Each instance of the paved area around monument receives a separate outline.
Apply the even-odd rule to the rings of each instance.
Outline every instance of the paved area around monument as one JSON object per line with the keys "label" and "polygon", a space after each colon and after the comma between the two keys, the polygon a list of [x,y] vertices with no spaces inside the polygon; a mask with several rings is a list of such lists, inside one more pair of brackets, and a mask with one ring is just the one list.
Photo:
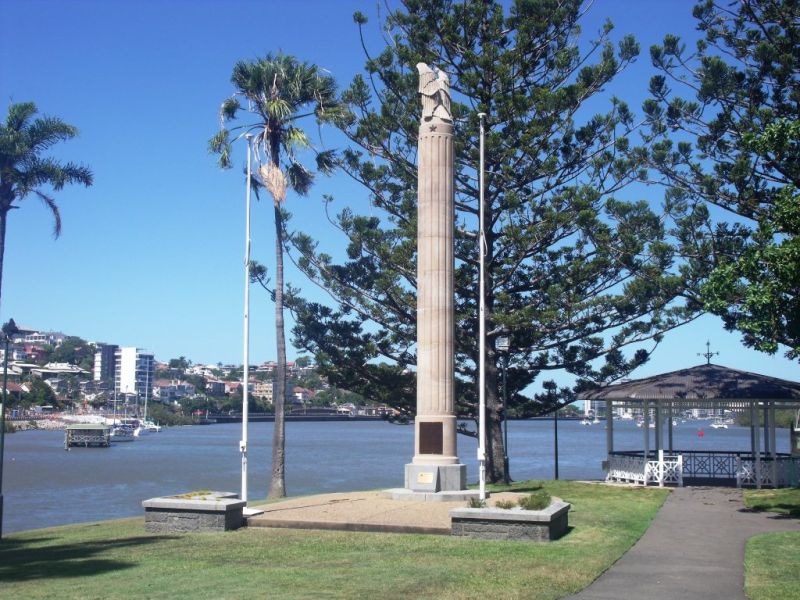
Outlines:
{"label": "paved area around monument", "polygon": [[[464,508],[465,502],[429,502],[408,500],[400,501],[382,497],[382,491],[366,492],[338,493],[288,499],[284,501],[258,506],[265,513],[248,518],[248,527],[278,527],[407,533],[427,533],[449,535],[451,531],[449,511],[454,508]],[[492,500],[517,498],[520,494],[505,493],[492,495]]]}
{"label": "paved area around monument", "polygon": [[743,505],[741,491],[734,488],[688,487],[674,489],[644,536],[616,563],[587,588],[571,598],[575,600],[610,600],[633,599],[664,600],[692,599],[715,600],[744,600],[744,552],[747,539],[759,533],[782,531],[800,531],[800,521],[771,513],[749,512]]}
{"label": "paved area around monument", "polygon": [[[667,600],[689,599],[720,600],[744,600],[744,552],[746,540],[755,534],[776,531],[800,531],[800,521],[771,513],[750,512],[743,506],[741,490],[715,487],[688,487],[674,489],[646,533],[623,557],[586,589],[571,598],[575,600],[619,600],[630,599]],[[296,498],[258,506],[266,512],[248,519],[249,526],[413,533],[450,534],[449,510],[465,506],[463,502],[428,502],[391,500],[376,492],[337,493]],[[505,493],[492,495],[492,501],[518,495]]]}

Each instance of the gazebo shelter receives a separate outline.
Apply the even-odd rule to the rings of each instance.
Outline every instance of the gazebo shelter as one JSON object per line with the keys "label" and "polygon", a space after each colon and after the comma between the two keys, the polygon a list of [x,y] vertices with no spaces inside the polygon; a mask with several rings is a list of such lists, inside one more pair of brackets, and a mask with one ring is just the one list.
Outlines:
{"label": "gazebo shelter", "polygon": [[[712,364],[706,364],[642,379],[612,385],[582,394],[579,399],[605,403],[608,460],[604,464],[608,481],[681,486],[686,482],[755,487],[781,487],[797,484],[800,455],[796,428],[792,430],[791,453],[777,453],[776,445],[775,409],[800,409],[800,383],[732,369]],[[751,417],[750,436],[750,451],[702,451],[677,449],[673,445],[673,418],[690,409],[711,409],[716,415],[726,411],[749,411]],[[614,451],[614,411],[617,407],[642,411],[642,451]],[[663,421],[667,422],[667,440],[663,439]],[[655,426],[651,443],[651,421],[654,416]],[[763,430],[759,423],[759,415],[763,415]]]}

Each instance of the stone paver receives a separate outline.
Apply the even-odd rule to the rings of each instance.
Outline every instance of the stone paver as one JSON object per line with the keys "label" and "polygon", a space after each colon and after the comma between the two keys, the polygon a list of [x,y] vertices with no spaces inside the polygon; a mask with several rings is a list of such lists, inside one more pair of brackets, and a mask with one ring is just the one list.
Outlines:
{"label": "stone paver", "polygon": [[[380,491],[325,494],[307,497],[292,498],[279,502],[257,506],[264,514],[248,518],[248,527],[286,527],[367,531],[450,534],[451,526],[449,511],[454,508],[463,508],[466,502],[431,502],[408,500],[399,501],[384,497]],[[492,494],[492,501],[507,498],[517,498],[518,493]]]}
{"label": "stone paver", "polygon": [[771,513],[756,513],[747,511],[743,504],[741,491],[727,488],[689,487],[674,489],[652,524],[640,540],[622,558],[585,590],[571,598],[575,600],[618,600],[627,599],[672,600],[682,599],[729,600],[744,599],[744,553],[746,540],[757,533],[781,531],[800,531],[800,525],[796,519],[785,518]]}
{"label": "stone paver", "polygon": [[301,498],[294,498],[279,502],[258,506],[265,513],[248,519],[248,526],[313,528],[318,529],[340,529],[358,531],[402,531],[426,533],[450,533],[449,510],[465,503],[399,501],[383,498],[380,492],[355,492],[349,493],[327,494]]}

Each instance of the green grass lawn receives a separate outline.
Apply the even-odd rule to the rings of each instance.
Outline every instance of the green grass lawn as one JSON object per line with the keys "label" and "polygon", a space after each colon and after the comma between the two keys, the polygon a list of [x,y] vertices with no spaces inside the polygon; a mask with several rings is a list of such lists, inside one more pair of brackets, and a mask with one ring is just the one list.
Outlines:
{"label": "green grass lawn", "polygon": [[800,488],[781,488],[783,489],[744,490],[744,502],[746,507],[756,510],[766,511],[784,514],[795,517],[800,517]]}
{"label": "green grass lawn", "polygon": [[[608,568],[642,535],[669,492],[657,489],[608,487],[600,485],[551,481],[542,483],[547,491],[573,504],[569,533],[561,540],[547,544],[482,541],[442,536],[336,532],[254,528],[218,534],[158,535],[145,533],[142,518],[38,530],[10,535],[0,543],[0,590],[5,598],[207,598],[485,598],[558,598],[581,590]],[[532,481],[496,489],[526,490],[536,486]]]}
{"label": "green grass lawn", "polygon": [[745,556],[745,591],[750,600],[797,600],[800,587],[800,532],[783,532],[757,535],[747,541]]}
{"label": "green grass lawn", "polygon": [[[793,600],[797,598],[800,587],[800,533],[796,532],[759,534],[747,541],[745,559],[745,587],[748,597],[752,600]],[[800,488],[785,488],[772,490],[745,490],[744,495],[745,505],[749,508],[783,514],[793,517],[800,517]]]}

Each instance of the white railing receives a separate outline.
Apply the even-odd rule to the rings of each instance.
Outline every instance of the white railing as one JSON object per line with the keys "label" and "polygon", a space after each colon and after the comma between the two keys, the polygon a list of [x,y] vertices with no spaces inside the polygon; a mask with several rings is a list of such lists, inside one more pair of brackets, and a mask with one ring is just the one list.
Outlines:
{"label": "white railing", "polygon": [[699,478],[703,480],[735,481],[738,487],[748,486],[757,487],[781,487],[797,485],[800,478],[800,458],[794,458],[788,455],[776,456],[774,460],[770,456],[762,457],[757,465],[751,453],[715,451],[680,451],[672,455],[665,455],[659,450],[659,460],[653,460],[653,453],[646,460],[641,452],[632,452],[617,452],[610,454],[603,468],[607,470],[606,480],[644,485],[653,484],[661,486],[667,484],[682,486],[685,478]]}
{"label": "white railing", "polygon": [[752,486],[759,487],[785,487],[797,484],[800,461],[790,456],[772,458],[766,457],[757,463],[751,456],[746,457],[737,457],[736,464],[736,487]]}
{"label": "white railing", "polygon": [[622,454],[613,454],[609,456],[606,481],[613,481],[646,485],[651,483],[661,486],[665,484],[683,485],[683,459],[681,455],[669,456],[661,454],[660,460],[645,460],[642,455]]}
{"label": "white railing", "polygon": [[646,486],[646,462],[642,456],[611,454],[608,458],[608,470],[606,480],[611,481],[641,484]]}

